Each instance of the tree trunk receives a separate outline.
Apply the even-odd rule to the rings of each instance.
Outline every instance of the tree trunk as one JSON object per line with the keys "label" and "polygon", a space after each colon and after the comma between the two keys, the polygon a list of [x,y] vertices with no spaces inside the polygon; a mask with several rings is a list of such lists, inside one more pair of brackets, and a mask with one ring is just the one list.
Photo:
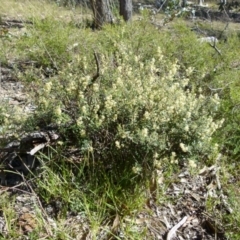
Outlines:
{"label": "tree trunk", "polygon": [[120,11],[120,15],[124,17],[122,18],[126,21],[127,21],[131,20],[132,16],[132,0],[119,0]]}
{"label": "tree trunk", "polygon": [[104,23],[113,23],[113,16],[110,8],[110,4],[109,0],[92,0],[90,1],[94,16],[94,27],[99,29],[100,28],[102,27]]}
{"label": "tree trunk", "polygon": [[181,8],[182,6],[183,8],[187,6],[187,0],[182,0]]}
{"label": "tree trunk", "polygon": [[[94,27],[99,29],[100,28],[102,27],[104,23],[113,23],[113,17],[112,12],[110,6],[110,1],[112,0],[90,0],[91,7],[93,11],[94,17]],[[120,11],[120,15],[124,17],[122,18],[126,21],[127,21],[131,20],[132,16],[132,0],[119,0]]]}

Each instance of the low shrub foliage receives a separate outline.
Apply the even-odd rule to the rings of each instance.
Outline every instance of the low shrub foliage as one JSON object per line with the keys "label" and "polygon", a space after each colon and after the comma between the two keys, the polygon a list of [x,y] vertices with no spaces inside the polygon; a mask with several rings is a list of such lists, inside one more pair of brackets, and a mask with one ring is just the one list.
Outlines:
{"label": "low shrub foliage", "polygon": [[112,28],[105,28],[104,37],[111,40],[110,44],[111,52],[96,45],[95,50],[89,50],[88,54],[78,55],[57,75],[47,80],[41,88],[39,98],[37,99],[38,113],[40,118],[48,113],[48,124],[53,123],[62,126],[62,130],[67,137],[74,136],[74,144],[81,148],[82,153],[94,158],[98,163],[107,162],[117,166],[126,165],[134,166],[137,162],[142,168],[143,165],[152,167],[155,162],[167,156],[174,161],[182,160],[187,157],[200,156],[204,158],[211,156],[213,149],[211,145],[212,134],[222,125],[223,120],[215,121],[214,117],[219,107],[219,98],[217,94],[208,97],[203,95],[200,88],[193,91],[188,89],[189,79],[195,70],[191,67],[185,68],[181,67],[177,59],[173,59],[165,56],[160,46],[153,46],[150,54],[139,44],[137,53],[135,42],[133,44],[123,37],[120,42],[118,38],[127,34],[127,25],[119,27],[115,40]]}

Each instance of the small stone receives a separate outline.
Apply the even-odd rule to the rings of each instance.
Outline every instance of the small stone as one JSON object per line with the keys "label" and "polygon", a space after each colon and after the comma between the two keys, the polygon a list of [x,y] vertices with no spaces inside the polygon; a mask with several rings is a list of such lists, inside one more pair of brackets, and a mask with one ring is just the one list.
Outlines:
{"label": "small stone", "polygon": [[21,209],[23,213],[26,213],[30,211],[27,207],[22,207],[22,209]]}

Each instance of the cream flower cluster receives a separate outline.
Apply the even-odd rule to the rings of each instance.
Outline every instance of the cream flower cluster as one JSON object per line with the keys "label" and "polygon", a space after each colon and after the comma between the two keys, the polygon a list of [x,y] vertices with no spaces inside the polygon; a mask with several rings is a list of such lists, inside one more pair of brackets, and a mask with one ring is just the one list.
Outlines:
{"label": "cream flower cluster", "polygon": [[[220,100],[217,94],[207,99],[199,88],[198,95],[184,89],[189,83],[189,79],[194,71],[194,69],[190,67],[184,72],[177,61],[173,61],[164,56],[162,49],[158,47],[154,56],[146,58],[142,57],[141,53],[137,54],[133,54],[129,46],[121,42],[115,42],[113,46],[117,49],[115,56],[110,56],[106,54],[101,57],[100,75],[89,91],[85,91],[86,87],[91,83],[96,66],[85,57],[68,66],[65,72],[59,74],[59,79],[51,79],[45,85],[45,89],[41,97],[42,104],[48,109],[47,100],[54,97],[55,103],[55,115],[61,117],[63,108],[73,115],[83,137],[86,133],[85,128],[90,126],[94,131],[105,128],[106,132],[113,131],[114,138],[112,145],[119,149],[123,149],[125,142],[131,142],[147,146],[159,155],[163,151],[172,151],[171,146],[174,145],[181,149],[182,153],[189,153],[196,149],[203,151],[208,148],[213,133],[222,125],[223,121],[215,122],[208,112],[214,113],[218,109]],[[64,100],[55,97],[60,95],[64,96]],[[178,158],[172,155],[172,162]],[[80,70],[76,71],[79,65]]]}

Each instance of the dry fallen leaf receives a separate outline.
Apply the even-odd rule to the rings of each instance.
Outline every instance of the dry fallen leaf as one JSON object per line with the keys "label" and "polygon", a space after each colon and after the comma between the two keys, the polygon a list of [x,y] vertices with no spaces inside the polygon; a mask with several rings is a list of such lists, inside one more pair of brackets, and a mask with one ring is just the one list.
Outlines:
{"label": "dry fallen leaf", "polygon": [[116,216],[113,222],[113,224],[111,228],[111,230],[114,234],[115,233],[118,231],[120,224],[120,218],[118,214],[116,214]]}
{"label": "dry fallen leaf", "polygon": [[24,233],[28,233],[33,231],[37,226],[37,222],[35,216],[29,213],[24,213],[21,215],[20,216],[18,220],[18,224],[21,228]]}

